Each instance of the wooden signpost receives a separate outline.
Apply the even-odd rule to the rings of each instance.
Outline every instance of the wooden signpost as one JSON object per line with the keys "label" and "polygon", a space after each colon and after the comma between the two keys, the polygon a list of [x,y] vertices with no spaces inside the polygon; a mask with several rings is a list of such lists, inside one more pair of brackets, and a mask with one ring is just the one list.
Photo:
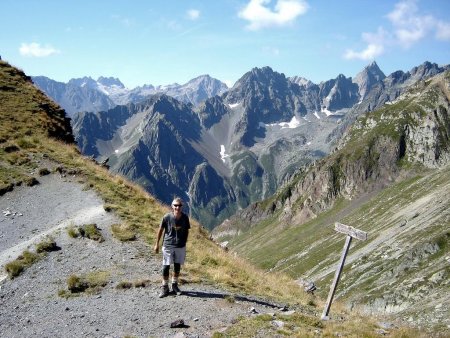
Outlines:
{"label": "wooden signpost", "polygon": [[340,261],[333,280],[328,297],[321,319],[323,320],[327,320],[332,301],[335,293],[336,288],[340,278],[344,266],[345,260],[353,237],[359,240],[367,240],[367,232],[362,231],[358,229],[336,222],[334,230],[347,235],[346,240]]}

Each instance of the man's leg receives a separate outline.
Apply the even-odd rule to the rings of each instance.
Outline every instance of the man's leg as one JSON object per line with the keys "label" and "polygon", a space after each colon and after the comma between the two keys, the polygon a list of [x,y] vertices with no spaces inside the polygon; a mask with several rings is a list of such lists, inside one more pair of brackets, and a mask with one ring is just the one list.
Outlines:
{"label": "man's leg", "polygon": [[162,272],[163,277],[162,288],[160,295],[159,293],[159,298],[162,298],[167,296],[168,294],[169,296],[169,281],[170,269],[170,265],[163,265]]}
{"label": "man's leg", "polygon": [[165,297],[170,294],[169,293],[169,282],[170,268],[170,264],[172,260],[172,250],[167,248],[166,249],[163,245],[162,251],[163,255],[163,259],[162,276],[163,277],[162,288],[161,292],[159,295],[160,298]]}
{"label": "man's leg", "polygon": [[181,291],[178,286],[178,280],[181,268],[181,264],[177,263],[174,263],[174,272],[172,278],[172,289],[177,295],[181,295]]}

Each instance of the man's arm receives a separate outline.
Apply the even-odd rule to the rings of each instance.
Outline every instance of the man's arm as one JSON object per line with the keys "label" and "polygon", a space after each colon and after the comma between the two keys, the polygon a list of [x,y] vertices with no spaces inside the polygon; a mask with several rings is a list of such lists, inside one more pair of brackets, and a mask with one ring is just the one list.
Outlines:
{"label": "man's arm", "polygon": [[159,227],[158,231],[157,232],[157,238],[156,242],[154,246],[154,251],[156,254],[159,253],[159,243],[161,239],[164,229],[163,227]]}

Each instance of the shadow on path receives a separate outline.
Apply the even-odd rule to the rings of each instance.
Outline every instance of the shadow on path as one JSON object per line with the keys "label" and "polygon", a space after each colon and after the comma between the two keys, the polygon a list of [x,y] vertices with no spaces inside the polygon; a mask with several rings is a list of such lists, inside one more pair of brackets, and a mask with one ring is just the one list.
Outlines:
{"label": "shadow on path", "polygon": [[249,298],[244,296],[228,294],[224,293],[205,292],[201,291],[195,291],[189,290],[191,291],[183,291],[183,295],[190,297],[207,298],[220,299],[224,299],[228,298],[233,299],[237,301],[249,302],[264,306],[275,308],[283,308],[283,306],[278,304],[270,303],[266,301],[253,298]]}

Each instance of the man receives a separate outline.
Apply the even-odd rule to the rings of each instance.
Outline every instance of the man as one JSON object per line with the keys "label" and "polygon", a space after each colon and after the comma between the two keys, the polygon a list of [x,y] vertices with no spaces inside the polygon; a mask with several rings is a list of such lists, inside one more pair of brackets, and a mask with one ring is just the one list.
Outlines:
{"label": "man", "polygon": [[183,204],[182,198],[175,198],[172,202],[172,212],[168,213],[163,217],[157,233],[157,240],[154,249],[155,253],[159,253],[159,242],[164,232],[162,251],[163,255],[163,266],[162,270],[163,280],[162,290],[159,296],[161,298],[169,295],[169,285],[170,265],[174,264],[174,270],[172,278],[172,291],[178,295],[181,295],[181,291],[178,286],[178,280],[182,264],[184,264],[186,253],[186,244],[188,237],[190,226],[189,217],[181,211]]}

